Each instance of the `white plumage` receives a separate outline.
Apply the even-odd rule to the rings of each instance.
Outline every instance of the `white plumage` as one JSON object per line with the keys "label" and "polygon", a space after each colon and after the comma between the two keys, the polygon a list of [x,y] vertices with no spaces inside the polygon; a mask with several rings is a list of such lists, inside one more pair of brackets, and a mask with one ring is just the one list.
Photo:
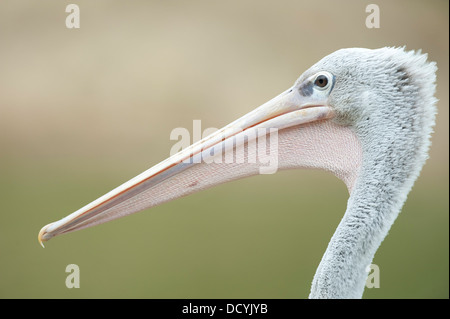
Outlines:
{"label": "white plumage", "polygon": [[[197,163],[193,160],[217,149],[229,147],[228,142],[243,134],[262,128],[278,128],[278,169],[307,168],[320,168],[332,172],[346,183],[350,194],[346,212],[331,240],[313,279],[310,298],[361,298],[367,276],[366,269],[399,213],[413,184],[426,160],[436,111],[435,86],[436,64],[428,61],[426,55],[401,48],[383,48],[374,50],[357,48],[339,50],[325,57],[300,76],[293,87],[215,133],[153,167],[65,218],[43,227],[39,234],[39,242],[45,241],[55,236],[103,223],[221,183],[260,173],[260,165],[246,161],[229,163]],[[254,155],[248,150],[245,159]]]}

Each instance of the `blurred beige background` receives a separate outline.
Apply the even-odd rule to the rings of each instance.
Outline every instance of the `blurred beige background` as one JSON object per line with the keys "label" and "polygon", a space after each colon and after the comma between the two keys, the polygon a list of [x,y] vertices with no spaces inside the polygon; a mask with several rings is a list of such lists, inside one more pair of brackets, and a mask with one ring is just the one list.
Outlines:
{"label": "blurred beige background", "polygon": [[[380,289],[366,289],[364,298],[448,298],[449,269],[448,90],[448,1],[188,1],[74,1],[81,9],[81,29],[65,28],[67,1],[7,0],[0,3],[0,298],[306,298],[316,268],[327,245],[345,210],[348,195],[344,183],[324,172],[299,170],[249,178],[223,185],[129,217],[51,240],[43,250],[36,240],[41,227],[74,211],[168,156],[174,142],[169,139],[170,131],[178,126],[192,129],[192,120],[201,118],[203,127],[220,127],[246,113],[289,87],[304,70],[327,54],[344,47],[406,46],[410,49],[423,49],[438,66],[437,94],[439,112],[430,156],[401,213],[374,259],[381,272]],[[65,266],[72,263],[80,265],[81,286],[78,290],[65,288]],[[378,30],[365,28],[366,6],[370,3],[378,4],[381,11],[381,26]]]}

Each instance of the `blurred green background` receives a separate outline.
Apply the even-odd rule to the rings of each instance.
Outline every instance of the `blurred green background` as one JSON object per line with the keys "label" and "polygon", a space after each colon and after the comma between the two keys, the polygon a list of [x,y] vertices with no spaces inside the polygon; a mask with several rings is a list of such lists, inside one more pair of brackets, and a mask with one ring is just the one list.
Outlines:
{"label": "blurred green background", "polygon": [[[288,88],[301,73],[324,56],[340,48],[398,46],[424,50],[438,65],[437,95],[439,112],[430,156],[401,213],[372,261],[380,267],[380,289],[365,289],[364,298],[449,298],[449,190],[448,1],[220,1],[55,1],[7,0],[0,3],[0,298],[306,298],[316,269],[331,237],[345,211],[348,194],[345,185],[331,174],[318,171],[297,170],[258,176],[225,184],[119,220],[53,239],[42,249],[36,240],[41,227],[72,212],[167,157],[174,142],[169,139],[170,131],[178,126],[192,129],[192,119],[202,119],[202,128],[223,126]],[[78,4],[81,11],[81,29],[65,28],[65,6],[70,3]],[[78,290],[65,288],[66,266],[72,262],[80,266],[81,286]],[[365,28],[366,6],[371,3],[380,5],[380,29]]]}

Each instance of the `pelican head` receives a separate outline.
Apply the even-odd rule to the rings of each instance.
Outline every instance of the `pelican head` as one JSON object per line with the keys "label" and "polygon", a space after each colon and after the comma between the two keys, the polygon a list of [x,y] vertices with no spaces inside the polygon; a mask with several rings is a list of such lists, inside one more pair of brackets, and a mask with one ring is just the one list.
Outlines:
{"label": "pelican head", "polygon": [[[277,169],[312,168],[326,169],[345,182],[350,194],[346,212],[330,242],[314,277],[310,298],[358,298],[362,296],[367,275],[365,270],[398,214],[427,157],[430,136],[436,111],[434,95],[436,64],[428,61],[426,55],[401,48],[388,48],[372,49],[352,48],[339,50],[325,57],[301,75],[291,88],[221,129],[184,149],[66,217],[43,227],[38,236],[40,243],[56,236],[99,224],[140,211],[221,183],[261,173],[261,162],[249,160],[262,157],[261,146],[276,145]],[[230,157],[235,160],[226,161],[227,151],[232,149],[235,153],[243,148],[241,160],[235,155]],[[251,149],[250,144],[258,140],[257,147]]]}

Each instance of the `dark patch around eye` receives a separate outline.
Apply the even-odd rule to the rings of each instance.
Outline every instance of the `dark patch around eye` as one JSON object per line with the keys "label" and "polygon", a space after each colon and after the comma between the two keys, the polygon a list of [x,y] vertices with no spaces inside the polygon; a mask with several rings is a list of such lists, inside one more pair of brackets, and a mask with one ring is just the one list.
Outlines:
{"label": "dark patch around eye", "polygon": [[313,83],[308,81],[306,82],[304,82],[299,88],[299,93],[303,96],[311,96],[313,92]]}

